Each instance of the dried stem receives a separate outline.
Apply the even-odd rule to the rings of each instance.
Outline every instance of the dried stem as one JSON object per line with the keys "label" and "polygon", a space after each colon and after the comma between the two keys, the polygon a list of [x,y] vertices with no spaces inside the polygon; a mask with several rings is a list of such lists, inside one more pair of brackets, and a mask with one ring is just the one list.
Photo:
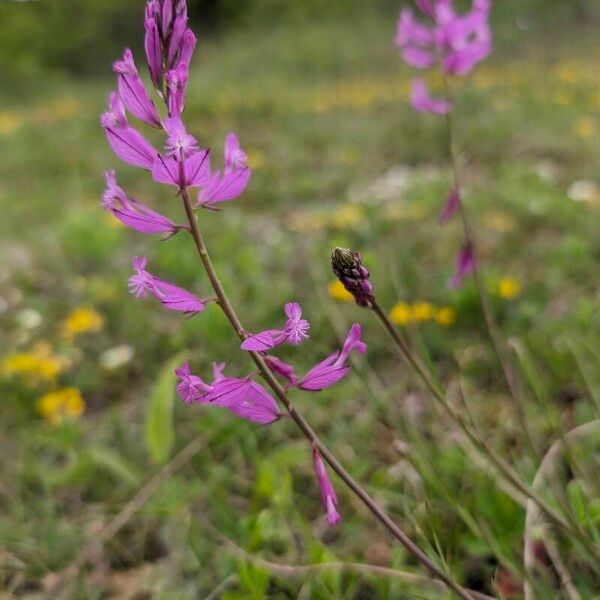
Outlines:
{"label": "dried stem", "polygon": [[[293,420],[312,445],[317,448],[321,455],[349,489],[356,495],[371,512],[401,544],[425,566],[433,575],[441,580],[460,597],[466,600],[474,600],[472,596],[451,577],[428,557],[350,475],[321,441],[305,419],[294,407],[285,390],[274,376],[261,354],[256,352],[249,353],[265,381],[283,405]],[[205,271],[218,298],[218,304],[241,340],[245,339],[245,330],[230,301],[215,269],[197,224],[196,217],[186,189],[181,189],[181,195],[185,211],[190,227],[190,231]]]}
{"label": "dried stem", "polygon": [[394,326],[389,320],[376,301],[372,301],[370,308],[376,315],[409,364],[413,367],[423,382],[426,388],[441,405],[449,416],[457,423],[469,440],[504,477],[515,488],[538,506],[547,516],[553,522],[569,535],[577,538],[588,550],[594,556],[600,558],[600,550],[575,523],[570,523],[557,512],[535,491],[529,486],[523,482],[509,464],[490,447],[485,440],[472,431],[466,420],[456,411],[446,399],[444,394],[434,382],[425,366],[413,352]]}
{"label": "dried stem", "polygon": [[464,233],[465,241],[470,248],[474,258],[473,275],[476,290],[479,298],[486,327],[493,349],[499,363],[516,411],[520,426],[531,449],[535,455],[539,457],[539,452],[535,444],[527,422],[522,402],[516,373],[505,350],[501,335],[494,318],[481,270],[477,239],[469,219],[463,199],[459,170],[453,110],[453,99],[449,83],[446,75],[442,74],[446,99],[450,106],[446,114],[450,158],[452,167],[453,187],[459,195],[458,207]]}

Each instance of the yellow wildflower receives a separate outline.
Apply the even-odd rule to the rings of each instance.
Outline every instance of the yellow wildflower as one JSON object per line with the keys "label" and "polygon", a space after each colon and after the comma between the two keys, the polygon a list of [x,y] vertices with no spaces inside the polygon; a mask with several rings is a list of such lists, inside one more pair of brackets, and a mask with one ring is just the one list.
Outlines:
{"label": "yellow wildflower", "polygon": [[98,312],[91,308],[79,308],[70,313],[66,319],[61,323],[61,329],[64,336],[68,338],[73,338],[82,333],[97,332],[101,330],[104,324],[104,319]]}
{"label": "yellow wildflower", "polygon": [[514,278],[510,277],[504,277],[499,281],[498,286],[498,295],[505,299],[509,300],[513,299],[520,294],[521,290],[521,285],[519,281]]}
{"label": "yellow wildflower", "polygon": [[438,324],[445,327],[450,326],[455,322],[457,317],[455,309],[451,307],[445,306],[438,309],[435,314],[435,319]]}
{"label": "yellow wildflower", "polygon": [[35,348],[30,352],[16,353],[5,358],[0,365],[0,372],[7,376],[13,376],[15,375],[25,377],[32,383],[36,383],[41,380],[44,381],[54,381],[63,368],[64,362],[58,357],[54,356],[48,352],[42,352]]}
{"label": "yellow wildflower", "polygon": [[352,302],[353,298],[352,294],[346,290],[344,286],[339,280],[334,280],[336,281],[331,281],[328,285],[328,292],[330,297],[336,300],[344,302]]}
{"label": "yellow wildflower", "polygon": [[574,134],[580,138],[584,139],[588,139],[592,137],[596,134],[597,128],[595,121],[589,117],[582,117],[574,122],[572,129]]}
{"label": "yellow wildflower", "polygon": [[11,111],[2,111],[0,114],[0,134],[8,134],[12,133],[21,127],[24,121],[22,117],[16,113]]}
{"label": "yellow wildflower", "polygon": [[329,221],[330,225],[335,228],[343,229],[357,225],[363,221],[363,212],[361,208],[355,205],[341,206],[335,213],[330,216]]}
{"label": "yellow wildflower", "polygon": [[78,388],[68,387],[44,394],[38,401],[37,406],[38,411],[47,422],[51,424],[57,424],[67,419],[75,419],[81,415],[85,408],[85,403]]}
{"label": "yellow wildflower", "polygon": [[390,313],[390,319],[395,323],[400,326],[404,326],[414,321],[415,317],[412,309],[409,305],[402,302],[398,302],[392,309]]}
{"label": "yellow wildflower", "polygon": [[420,302],[412,304],[412,313],[415,319],[420,322],[429,320],[433,318],[434,314],[434,307],[430,303],[426,302]]}

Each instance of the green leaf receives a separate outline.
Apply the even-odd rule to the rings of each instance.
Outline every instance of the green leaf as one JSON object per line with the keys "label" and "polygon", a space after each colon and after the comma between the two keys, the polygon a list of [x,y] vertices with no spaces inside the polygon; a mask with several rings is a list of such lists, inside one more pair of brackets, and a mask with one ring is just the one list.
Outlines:
{"label": "green leaf", "polygon": [[139,473],[118,454],[106,448],[98,447],[92,447],[89,451],[89,456],[92,462],[97,466],[103,468],[114,476],[122,480],[126,483],[133,487],[138,485],[140,481]]}
{"label": "green leaf", "polygon": [[183,360],[181,353],[168,361],[160,372],[151,393],[145,425],[146,443],[149,453],[153,461],[160,463],[166,462],[174,445],[174,427],[173,412],[175,393],[176,378],[174,371]]}

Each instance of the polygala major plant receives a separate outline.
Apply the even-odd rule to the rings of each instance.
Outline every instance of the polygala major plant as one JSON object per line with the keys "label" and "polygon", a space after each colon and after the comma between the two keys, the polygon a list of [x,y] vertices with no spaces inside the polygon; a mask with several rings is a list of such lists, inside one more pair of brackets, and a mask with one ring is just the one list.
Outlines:
{"label": "polygala major plant", "polygon": [[[308,339],[309,326],[298,303],[288,302],[284,307],[286,319],[282,327],[251,334],[244,328],[215,270],[201,232],[197,209],[218,210],[222,203],[234,200],[244,192],[251,175],[246,155],[232,132],[225,137],[223,162],[221,169],[212,169],[210,150],[201,148],[196,138],[188,132],[182,118],[185,106],[190,64],[197,40],[188,25],[186,0],[148,0],[145,11],[145,50],[150,79],[164,110],[159,111],[143,83],[130,50],[125,50],[122,60],[115,62],[113,68],[117,76],[117,91],[110,94],[108,110],[102,115],[101,124],[113,152],[126,164],[146,170],[155,182],[174,188],[185,215],[185,224],[178,224],[129,196],[117,183],[115,171],[108,171],[102,206],[128,227],[142,234],[160,234],[166,239],[184,231],[190,234],[215,297],[200,298],[188,291],[149,272],[147,257],[133,257],[134,274],[129,281],[130,292],[138,298],[152,296],[167,309],[193,315],[204,311],[208,303],[216,302],[241,340],[241,347],[252,359],[258,370],[243,377],[225,376],[223,363],[214,363],[212,381],[207,382],[193,373],[187,363],[176,370],[178,396],[187,404],[200,404],[227,409],[235,415],[259,425],[275,424],[287,412],[309,441],[318,484],[329,525],[335,525],[341,520],[337,497],[326,469],[326,462],[387,530],[432,573],[463,599],[482,597],[463,588],[450,575],[423,552],[349,474],[325,446],[288,397],[290,390],[316,392],[336,384],[349,373],[348,360],[352,353],[365,354],[366,344],[361,340],[361,325],[353,324],[341,349],[330,354],[303,375],[297,375],[293,366],[284,362],[271,352],[284,342],[296,346]],[[129,120],[129,115],[165,135],[164,147],[159,151]],[[369,273],[359,272],[357,293],[368,302],[369,287],[361,283]],[[353,274],[349,271],[345,276],[350,283]]]}

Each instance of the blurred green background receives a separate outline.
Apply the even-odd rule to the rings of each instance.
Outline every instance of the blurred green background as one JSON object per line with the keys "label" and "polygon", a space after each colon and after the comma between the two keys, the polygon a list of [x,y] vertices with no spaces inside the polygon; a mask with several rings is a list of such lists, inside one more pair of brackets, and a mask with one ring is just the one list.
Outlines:
{"label": "blurred green background", "polygon": [[[142,0],[0,2],[0,210],[0,587],[9,597],[122,598],[447,598],[445,593],[405,574],[423,573],[335,480],[343,523],[333,531],[325,526],[308,446],[288,420],[261,429],[222,412],[182,406],[173,397],[172,367],[189,358],[196,373],[208,378],[212,361],[227,361],[229,375],[244,375],[251,367],[216,306],[188,321],[126,293],[132,255],[148,254],[152,273],[206,296],[209,285],[184,234],[163,243],[126,230],[99,208],[105,168],[115,168],[127,193],[180,221],[178,200],[140,171],[121,165],[109,150],[97,121],[114,82],[110,67],[125,45],[134,48],[141,73]],[[248,330],[278,326],[286,300],[300,301],[312,326],[311,340],[300,351],[286,347],[280,355],[304,370],[337,347],[351,322],[362,322],[369,351],[345,382],[318,395],[294,393],[293,400],[346,466],[431,555],[471,588],[507,598],[522,598],[524,503],[468,458],[473,453],[394,355],[377,322],[341,295],[328,270],[328,252],[336,244],[361,250],[383,305],[456,396],[459,371],[471,413],[488,440],[531,482],[540,462],[528,452],[484,328],[473,284],[452,292],[447,286],[462,231],[456,221],[441,229],[436,220],[450,182],[445,120],[412,112],[408,104],[411,73],[394,49],[395,22],[403,1],[215,0],[189,3],[198,39],[185,117],[198,141],[220,155],[225,133],[236,131],[254,172],[246,195],[218,214],[202,213],[199,220],[224,282]],[[521,379],[526,413],[541,455],[569,429],[598,418],[600,402],[599,228],[600,92],[597,1],[497,0],[493,10],[494,54],[466,80],[455,81],[461,169],[466,183],[465,200],[476,224],[492,306]],[[577,521],[596,533],[600,520],[597,484],[577,474],[556,481]],[[598,583],[583,557],[561,539],[559,545],[584,599],[597,598]],[[554,575],[543,567],[536,582],[538,598],[561,598]],[[384,573],[351,566],[352,562],[394,569]],[[152,479],[168,464],[163,480]]]}

